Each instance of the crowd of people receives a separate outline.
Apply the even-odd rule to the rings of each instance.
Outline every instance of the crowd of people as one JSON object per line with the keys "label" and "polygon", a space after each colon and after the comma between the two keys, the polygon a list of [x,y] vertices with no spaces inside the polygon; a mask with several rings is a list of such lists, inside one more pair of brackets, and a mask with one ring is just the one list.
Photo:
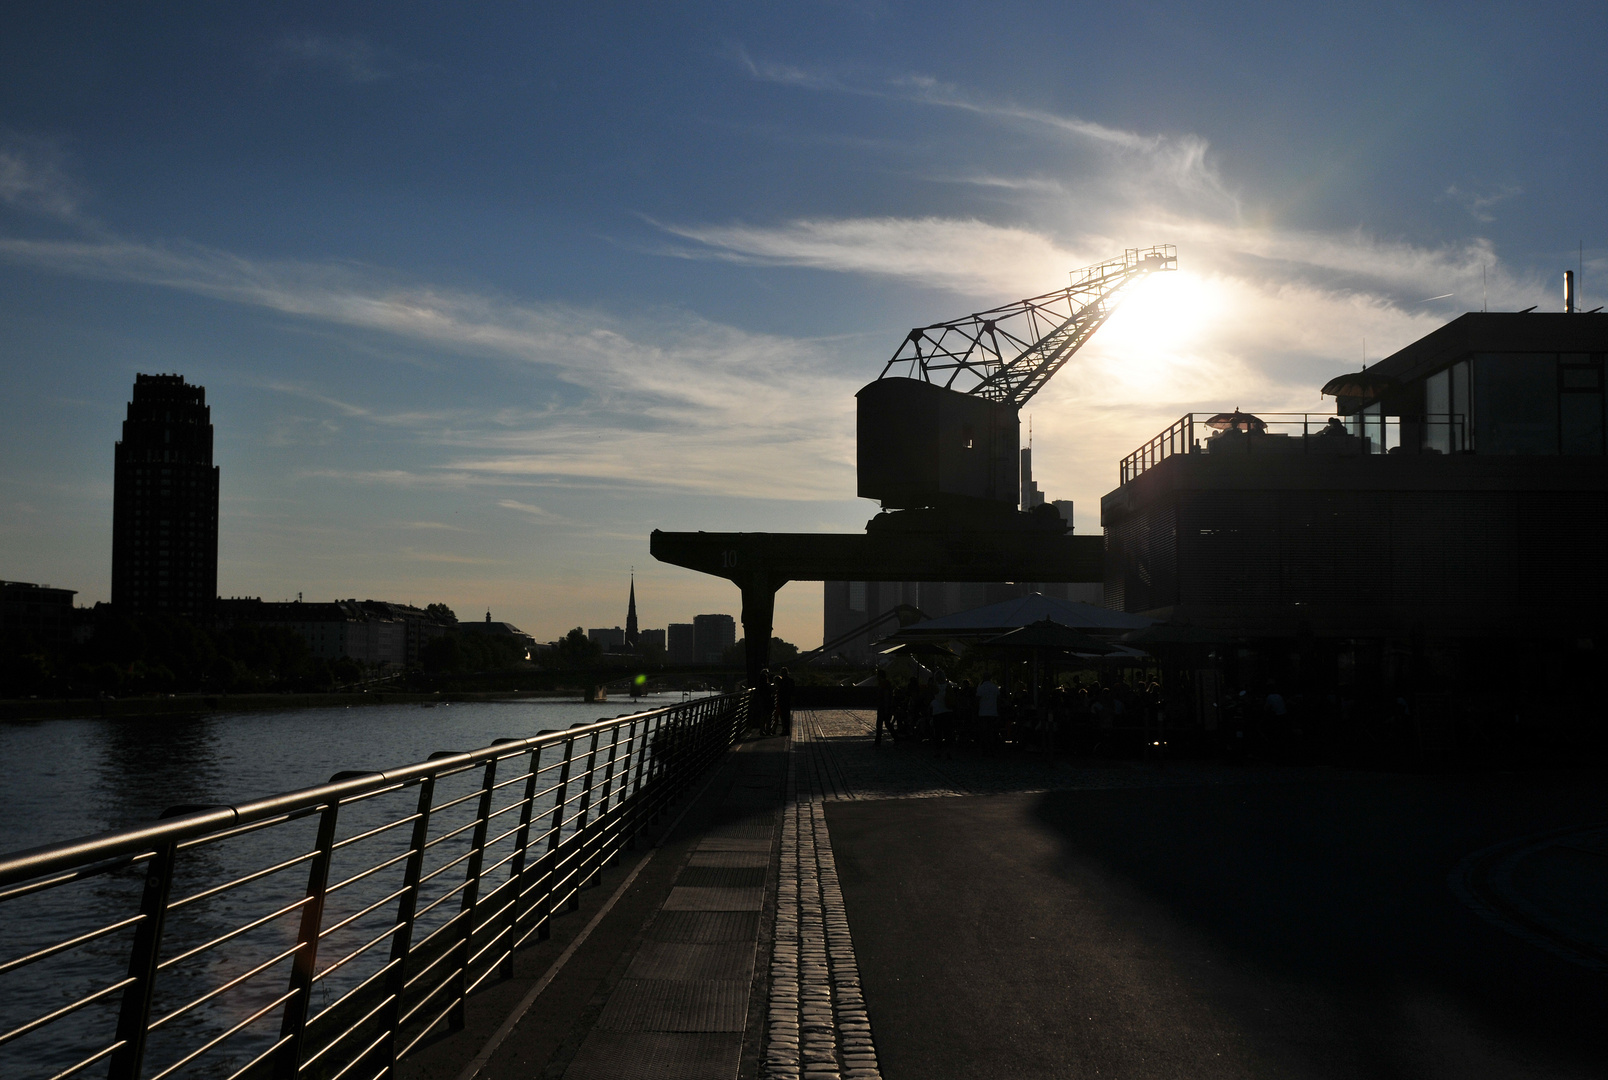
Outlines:
{"label": "crowd of people", "polygon": [[962,746],[985,752],[1009,745],[1033,751],[1095,753],[1134,749],[1128,744],[1163,747],[1169,711],[1176,712],[1182,701],[1169,704],[1157,682],[1127,681],[1120,678],[1071,682],[1040,690],[1037,700],[1030,686],[1006,691],[985,673],[980,682],[950,679],[942,669],[912,674],[900,684],[884,670],[877,673],[877,717],[874,739],[879,745],[884,738],[929,742],[939,756],[953,756]]}

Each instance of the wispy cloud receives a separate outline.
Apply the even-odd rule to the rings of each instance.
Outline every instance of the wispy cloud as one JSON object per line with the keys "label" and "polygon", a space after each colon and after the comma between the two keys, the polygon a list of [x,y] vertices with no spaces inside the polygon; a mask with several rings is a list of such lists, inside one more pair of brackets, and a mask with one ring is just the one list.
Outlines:
{"label": "wispy cloud", "polygon": [[47,141],[26,138],[16,133],[0,131],[0,202],[12,208],[70,223],[83,222],[80,206],[83,193],[64,168],[59,147]]}
{"label": "wispy cloud", "polygon": [[1452,184],[1445,190],[1444,195],[1461,206],[1476,220],[1482,223],[1491,223],[1497,220],[1491,209],[1500,203],[1521,194],[1523,189],[1516,185],[1502,185],[1489,191],[1479,192],[1464,189]]}
{"label": "wispy cloud", "polygon": [[1210,156],[1210,143],[1199,135],[1131,132],[1076,116],[980,96],[958,85],[921,73],[854,73],[814,70],[757,58],[740,48],[736,53],[739,64],[756,79],[811,91],[882,98],[966,113],[989,123],[1011,125],[1058,139],[1071,148],[1095,154],[1089,164],[1098,165],[1130,191],[1143,191],[1147,196],[1160,189],[1204,200],[1223,210],[1236,211],[1239,203],[1224,183]]}
{"label": "wispy cloud", "polygon": [[435,425],[449,421],[456,414],[443,410],[431,411],[411,410],[396,412],[382,411],[338,399],[303,385],[280,382],[270,382],[262,385],[267,389],[324,406],[348,418],[363,420],[380,425],[413,428],[428,424]]}
{"label": "wispy cloud", "polygon": [[676,311],[657,312],[633,324],[601,311],[559,305],[520,304],[496,297],[411,283],[361,264],[254,260],[197,245],[158,245],[125,240],[50,240],[0,238],[0,257],[63,273],[164,287],[363,330],[377,331],[467,355],[530,363],[571,386],[574,401],[558,415],[544,414],[539,425],[508,411],[474,419],[423,412],[385,413],[296,384],[276,383],[272,388],[319,404],[342,417],[411,427],[442,426],[441,441],[471,452],[434,470],[323,470],[303,475],[395,485],[428,486],[462,482],[516,482],[542,477],[615,482],[666,489],[810,499],[848,487],[842,440],[852,428],[853,374],[827,344],[739,330]]}
{"label": "wispy cloud", "polygon": [[280,71],[293,67],[304,67],[329,73],[349,83],[364,84],[385,80],[397,74],[402,65],[361,37],[328,35],[315,33],[297,33],[283,35],[269,47],[266,60],[271,70]]}
{"label": "wispy cloud", "polygon": [[800,220],[774,226],[739,224],[715,225],[656,224],[673,235],[695,242],[700,247],[679,249],[674,254],[762,265],[791,265],[831,271],[898,278],[971,294],[1038,292],[1087,260],[1058,246],[1051,238],[1027,229],[997,226],[976,220],[887,218]]}
{"label": "wispy cloud", "polygon": [[402,548],[401,553],[405,558],[416,561],[465,565],[482,565],[486,566],[505,565],[508,560],[463,555],[454,553],[421,551],[411,548]]}

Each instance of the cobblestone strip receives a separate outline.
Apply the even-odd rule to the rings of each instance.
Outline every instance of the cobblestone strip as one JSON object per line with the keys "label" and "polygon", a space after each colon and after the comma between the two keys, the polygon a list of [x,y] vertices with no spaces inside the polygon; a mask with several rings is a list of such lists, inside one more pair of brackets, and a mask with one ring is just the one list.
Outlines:
{"label": "cobblestone strip", "polygon": [[826,825],[820,787],[803,745],[796,740],[790,754],[772,966],[765,1076],[772,1078],[800,1078],[804,1080],[881,1080],[854,955],[853,946]]}

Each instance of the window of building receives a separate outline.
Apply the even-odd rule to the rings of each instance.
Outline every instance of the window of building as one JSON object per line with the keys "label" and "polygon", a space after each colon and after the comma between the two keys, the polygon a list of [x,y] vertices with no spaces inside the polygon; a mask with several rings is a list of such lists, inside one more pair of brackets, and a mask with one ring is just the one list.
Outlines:
{"label": "window of building", "polygon": [[1451,430],[1452,445],[1455,451],[1468,451],[1472,445],[1472,417],[1470,397],[1470,363],[1465,360],[1455,364],[1450,368]]}
{"label": "window of building", "polygon": [[1560,357],[1558,376],[1559,412],[1559,452],[1566,455],[1582,455],[1597,456],[1604,454],[1604,419],[1603,374],[1600,356],[1594,363],[1592,356],[1582,354],[1565,354]]}
{"label": "window of building", "polygon": [[1545,455],[1558,454],[1559,420],[1555,354],[1508,353],[1504,354],[1483,354],[1475,358],[1473,395],[1476,408],[1474,435],[1476,450],[1482,454]]}
{"label": "window of building", "polygon": [[1452,452],[1451,397],[1451,371],[1447,369],[1430,376],[1424,382],[1424,448],[1445,454]]}
{"label": "window of building", "polygon": [[867,583],[863,581],[850,581],[848,585],[848,608],[853,611],[862,612],[867,611]]}

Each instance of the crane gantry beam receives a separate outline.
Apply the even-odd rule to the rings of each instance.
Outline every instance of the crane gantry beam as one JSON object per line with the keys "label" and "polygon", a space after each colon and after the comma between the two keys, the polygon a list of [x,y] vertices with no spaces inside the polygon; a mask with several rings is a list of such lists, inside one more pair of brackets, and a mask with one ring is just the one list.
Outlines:
{"label": "crane gantry beam", "polygon": [[1075,271],[1069,287],[950,321],[912,329],[878,378],[898,374],[1020,408],[1054,375],[1112,314],[1125,289],[1154,272],[1177,269],[1176,249],[1171,245],[1125,250],[1124,256]]}

